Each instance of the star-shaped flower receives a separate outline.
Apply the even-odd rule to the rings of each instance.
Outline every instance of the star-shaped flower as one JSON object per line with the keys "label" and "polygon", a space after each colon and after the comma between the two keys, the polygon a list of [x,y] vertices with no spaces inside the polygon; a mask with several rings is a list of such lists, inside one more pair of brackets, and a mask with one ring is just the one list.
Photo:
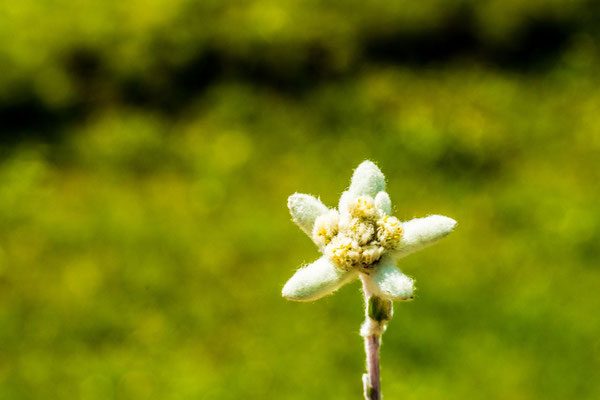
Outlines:
{"label": "star-shaped flower", "polygon": [[373,162],[364,161],[354,172],[349,189],[341,195],[337,209],[329,209],[318,199],[311,195],[296,193],[289,197],[288,206],[294,221],[315,243],[323,255],[316,261],[299,269],[283,288],[282,295],[289,300],[300,301],[311,301],[331,293],[360,275],[369,294],[388,300],[402,301],[413,299],[414,282],[396,267],[396,261],[441,239],[454,229],[456,221],[445,216],[435,215],[403,222],[392,216],[392,205],[385,186],[385,177]]}

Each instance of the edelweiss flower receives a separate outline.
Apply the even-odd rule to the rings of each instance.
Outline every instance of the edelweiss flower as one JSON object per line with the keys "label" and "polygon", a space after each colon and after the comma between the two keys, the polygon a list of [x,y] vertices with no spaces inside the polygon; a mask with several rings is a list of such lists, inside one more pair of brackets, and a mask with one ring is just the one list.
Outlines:
{"label": "edelweiss flower", "polygon": [[409,300],[413,298],[414,282],[396,267],[396,260],[429,245],[444,237],[454,229],[456,221],[447,217],[435,215],[403,222],[392,216],[391,200],[385,189],[385,177],[374,163],[365,160],[354,172],[349,189],[342,194],[337,209],[329,209],[318,199],[310,195],[296,193],[289,197],[288,206],[294,221],[316,244],[323,256],[311,264],[301,267],[283,288],[282,295],[289,300],[302,301],[312,301],[333,292],[346,283],[362,275],[365,288],[370,294],[389,300]]}

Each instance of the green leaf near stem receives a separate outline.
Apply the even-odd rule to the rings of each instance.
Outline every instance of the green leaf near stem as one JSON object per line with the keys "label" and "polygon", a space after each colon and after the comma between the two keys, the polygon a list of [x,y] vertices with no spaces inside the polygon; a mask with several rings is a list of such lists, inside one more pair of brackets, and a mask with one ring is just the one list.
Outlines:
{"label": "green leaf near stem", "polygon": [[368,300],[368,317],[378,322],[386,322],[392,319],[392,301],[388,300],[375,296],[371,296]]}

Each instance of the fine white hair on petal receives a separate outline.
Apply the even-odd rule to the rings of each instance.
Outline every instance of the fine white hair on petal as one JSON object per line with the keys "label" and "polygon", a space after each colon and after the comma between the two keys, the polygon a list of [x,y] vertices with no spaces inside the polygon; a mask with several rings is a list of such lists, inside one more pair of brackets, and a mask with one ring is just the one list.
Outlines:
{"label": "fine white hair on petal", "polygon": [[380,191],[375,197],[375,207],[380,211],[378,212],[382,213],[386,215],[391,215],[392,213],[392,205],[391,200],[388,193],[384,191]]}
{"label": "fine white hair on petal", "polygon": [[372,219],[376,218],[378,213],[375,207],[373,198],[369,196],[357,196],[348,201],[348,210],[351,216],[360,218],[365,219]]}
{"label": "fine white hair on petal", "polygon": [[363,246],[363,250],[361,256],[361,260],[363,264],[369,266],[378,261],[384,253],[385,249],[381,246],[372,244],[373,245]]}
{"label": "fine white hair on petal", "polygon": [[282,296],[288,300],[301,301],[312,301],[324,296],[333,292],[343,285],[357,276],[357,271],[353,270],[349,271],[345,271],[337,267],[329,260],[324,256],[314,262],[299,269],[288,281],[282,289]]}
{"label": "fine white hair on petal", "polygon": [[328,212],[317,217],[314,223],[312,234],[312,239],[318,246],[323,247],[327,245],[337,234],[339,229],[339,215],[338,211],[334,209],[330,209]]}
{"label": "fine white hair on petal", "polygon": [[328,258],[330,260],[335,263],[338,268],[346,270],[353,269],[351,267],[360,263],[361,254],[360,250],[361,250],[360,246],[357,241],[344,235],[338,235],[326,246],[324,253]]}
{"label": "fine white hair on petal", "polygon": [[349,214],[349,205],[352,200],[353,200],[354,196],[348,191],[344,191],[340,197],[339,201],[338,208],[340,215],[345,215]]}
{"label": "fine white hair on petal", "polygon": [[385,177],[379,168],[371,161],[364,161],[355,170],[351,180],[349,191],[355,195],[367,195],[374,197],[379,191],[385,191]]}
{"label": "fine white hair on petal", "polygon": [[403,233],[400,242],[393,253],[397,257],[402,257],[420,249],[430,245],[452,232],[456,225],[456,221],[451,218],[439,215],[433,215],[423,218],[418,218],[402,223]]}
{"label": "fine white hair on petal", "polygon": [[414,281],[410,278],[402,273],[395,265],[395,260],[391,257],[384,257],[379,264],[371,274],[367,275],[365,280],[367,291],[371,294],[388,300],[399,301],[406,301],[413,299],[414,285]]}
{"label": "fine white hair on petal", "polygon": [[399,220],[395,217],[387,215],[377,221],[377,237],[380,244],[386,248],[393,249],[397,247],[402,237],[402,226]]}
{"label": "fine white hair on petal", "polygon": [[316,218],[328,212],[328,208],[318,199],[308,194],[295,193],[288,197],[288,207],[294,222],[310,237],[312,237],[312,230]]}
{"label": "fine white hair on petal", "polygon": [[344,218],[340,223],[340,230],[342,230],[344,235],[352,239],[357,241],[360,246],[365,245],[373,239],[375,235],[375,229],[372,223],[367,222],[360,218]]}

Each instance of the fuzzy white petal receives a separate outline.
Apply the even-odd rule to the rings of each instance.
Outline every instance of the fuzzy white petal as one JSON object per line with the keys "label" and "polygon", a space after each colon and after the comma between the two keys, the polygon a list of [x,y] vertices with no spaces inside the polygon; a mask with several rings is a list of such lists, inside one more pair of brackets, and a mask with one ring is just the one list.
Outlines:
{"label": "fuzzy white petal", "polygon": [[392,213],[392,205],[391,200],[388,193],[384,191],[380,191],[375,197],[375,207],[381,212],[387,215],[391,215]]}
{"label": "fuzzy white petal", "polygon": [[365,161],[356,168],[353,174],[349,191],[358,196],[361,195],[367,195],[374,197],[379,191],[385,191],[385,177],[378,167],[372,161]]}
{"label": "fuzzy white petal", "polygon": [[312,237],[312,231],[316,218],[328,212],[328,208],[318,199],[313,196],[307,194],[295,193],[288,198],[288,207],[294,222],[310,237]]}
{"label": "fuzzy white petal", "polygon": [[380,262],[373,273],[365,279],[368,291],[373,295],[386,299],[396,301],[404,301],[413,299],[414,285],[414,281],[410,278],[402,273],[395,265],[395,260],[391,257],[385,257]]}
{"label": "fuzzy white petal", "polygon": [[333,292],[343,285],[357,276],[357,271],[345,271],[337,267],[324,256],[314,262],[299,269],[288,281],[282,289],[282,296],[289,300],[300,301],[312,301],[324,296]]}
{"label": "fuzzy white petal", "polygon": [[403,223],[402,226],[403,231],[400,243],[393,253],[396,257],[402,257],[407,255],[432,244],[452,232],[456,225],[456,221],[448,217],[437,215],[434,215],[423,218],[417,218]]}
{"label": "fuzzy white petal", "polygon": [[344,191],[340,197],[338,205],[338,208],[340,215],[345,215],[349,214],[349,205],[352,200],[355,196],[354,196],[348,191]]}

